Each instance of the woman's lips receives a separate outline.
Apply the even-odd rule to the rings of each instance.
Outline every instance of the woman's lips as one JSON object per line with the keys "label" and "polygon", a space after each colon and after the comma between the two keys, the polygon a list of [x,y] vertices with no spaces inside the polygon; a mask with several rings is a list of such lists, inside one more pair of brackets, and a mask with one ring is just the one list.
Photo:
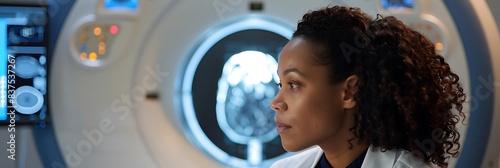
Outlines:
{"label": "woman's lips", "polygon": [[291,128],[291,126],[283,123],[281,122],[276,121],[277,128],[277,132],[280,133],[281,133]]}

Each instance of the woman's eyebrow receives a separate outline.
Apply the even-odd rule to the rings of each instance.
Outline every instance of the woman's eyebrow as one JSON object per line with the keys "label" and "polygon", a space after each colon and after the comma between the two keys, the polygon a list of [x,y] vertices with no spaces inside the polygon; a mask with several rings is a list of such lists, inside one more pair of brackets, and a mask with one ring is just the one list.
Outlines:
{"label": "woman's eyebrow", "polygon": [[294,72],[302,76],[305,76],[304,73],[302,73],[299,69],[295,68],[288,68],[290,69],[286,69],[283,73],[283,75],[287,75],[286,74]]}

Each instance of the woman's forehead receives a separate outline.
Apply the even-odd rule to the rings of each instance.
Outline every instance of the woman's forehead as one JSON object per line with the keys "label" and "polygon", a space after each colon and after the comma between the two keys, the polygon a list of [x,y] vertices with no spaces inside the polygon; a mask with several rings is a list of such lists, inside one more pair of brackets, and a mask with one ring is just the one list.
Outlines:
{"label": "woman's forehead", "polygon": [[315,66],[319,65],[316,58],[318,54],[320,54],[324,52],[322,47],[317,44],[310,41],[305,38],[301,37],[294,37],[288,42],[282,50],[279,57],[279,68],[285,66],[285,65],[289,66],[298,64],[303,65],[310,65]]}

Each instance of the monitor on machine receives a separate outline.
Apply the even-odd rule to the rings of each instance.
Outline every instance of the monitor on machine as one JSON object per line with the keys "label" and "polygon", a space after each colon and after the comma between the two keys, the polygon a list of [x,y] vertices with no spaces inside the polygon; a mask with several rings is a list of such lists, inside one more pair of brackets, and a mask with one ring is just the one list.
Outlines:
{"label": "monitor on machine", "polygon": [[47,90],[48,86],[47,81],[49,58],[47,49],[48,43],[48,20],[47,7],[43,5],[16,5],[0,4],[0,125],[7,125],[13,122],[17,124],[25,124],[44,123],[48,120],[47,109]]}

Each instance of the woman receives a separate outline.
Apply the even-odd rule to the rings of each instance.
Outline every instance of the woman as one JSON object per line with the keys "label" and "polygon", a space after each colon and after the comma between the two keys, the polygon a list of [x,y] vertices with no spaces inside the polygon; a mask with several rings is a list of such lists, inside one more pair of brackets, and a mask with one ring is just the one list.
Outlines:
{"label": "woman", "polygon": [[451,71],[449,66],[441,55],[436,54],[433,44],[423,36],[393,17],[378,18],[374,20],[357,8],[333,6],[310,12],[304,15],[291,39],[283,49],[279,59],[278,70],[281,89],[272,102],[270,107],[277,112],[276,123],[284,149],[291,152],[302,152],[274,163],[272,167],[290,168],[295,167],[372,167],[376,168],[393,167],[447,167],[447,157],[458,157],[460,135],[455,126],[461,120],[466,119],[462,107],[465,97],[457,75]]}

